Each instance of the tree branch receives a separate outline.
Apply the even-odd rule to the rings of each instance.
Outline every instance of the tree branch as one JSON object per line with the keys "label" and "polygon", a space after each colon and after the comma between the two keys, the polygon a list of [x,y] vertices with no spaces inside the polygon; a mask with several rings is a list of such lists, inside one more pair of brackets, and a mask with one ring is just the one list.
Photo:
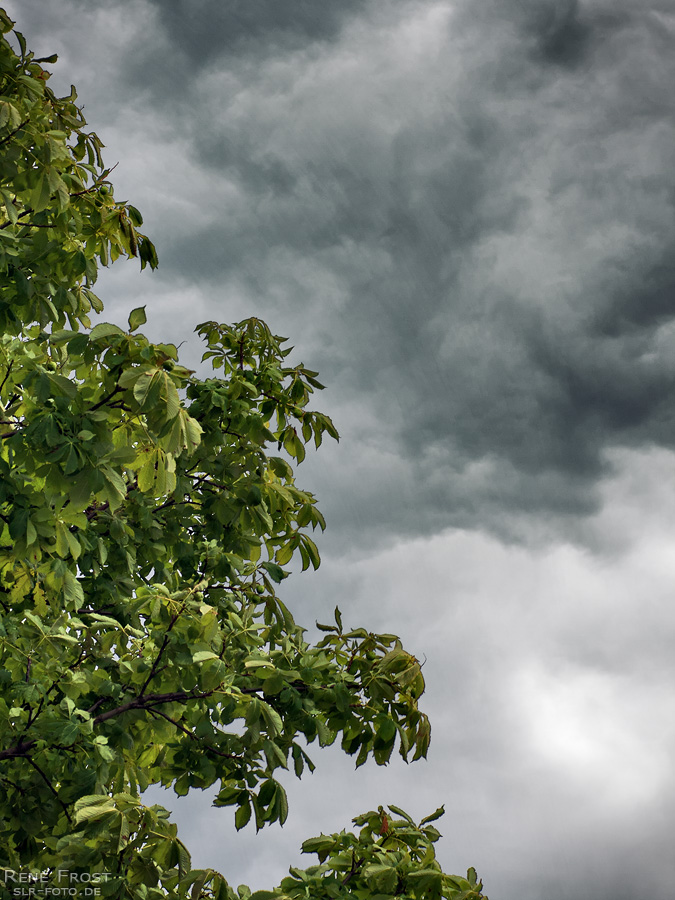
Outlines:
{"label": "tree branch", "polygon": [[210,696],[215,691],[203,692],[194,692],[179,691],[163,694],[151,694],[143,696],[139,696],[128,702],[111,710],[105,712],[94,718],[94,724],[98,724],[120,715],[128,711],[139,709],[146,709],[150,710],[158,705],[171,702],[184,702],[190,699],[196,699]]}
{"label": "tree branch", "polygon": [[[17,221],[18,222],[14,223],[10,220],[0,225],[0,230],[4,230],[14,224],[15,225],[23,226],[25,223]],[[21,219],[30,214],[35,210],[29,207],[22,212],[18,214],[17,219]]]}
{"label": "tree branch", "polygon": [[37,743],[37,740],[33,739],[26,742],[20,742],[16,745],[5,750],[0,751],[0,760],[10,759],[23,757],[27,757],[30,750],[34,748]]}
{"label": "tree branch", "polygon": [[99,697],[94,703],[87,711],[90,715],[92,713],[102,705],[104,704],[107,698],[103,697]]}
{"label": "tree branch", "polygon": [[43,223],[41,224],[33,222],[20,222],[22,223],[17,222],[16,224],[22,227],[35,228],[44,228],[48,229],[57,227],[52,223]]}
{"label": "tree branch", "polygon": [[[150,694],[143,696],[138,696],[124,704],[100,714],[92,720],[95,725],[116,717],[126,712],[138,709],[163,714],[154,708],[162,704],[172,702],[184,702],[191,699],[199,699],[208,697],[215,693],[215,689],[207,692],[191,691],[180,691],[161,694]],[[29,753],[37,744],[37,739],[32,739],[25,742],[21,740],[15,745],[0,751],[0,761],[18,758],[29,758]],[[105,699],[100,697],[89,710],[91,714]],[[214,749],[214,752],[221,752]]]}
{"label": "tree branch", "polygon": [[180,723],[158,709],[149,708],[148,711],[152,716],[159,716],[170,722],[174,726],[193,740],[198,741],[198,739],[195,734],[182,725]]}

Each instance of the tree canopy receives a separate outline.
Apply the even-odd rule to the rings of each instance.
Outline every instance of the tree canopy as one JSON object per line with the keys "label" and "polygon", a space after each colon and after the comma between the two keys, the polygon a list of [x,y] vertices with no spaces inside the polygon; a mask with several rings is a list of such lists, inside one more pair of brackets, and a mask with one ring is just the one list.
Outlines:
{"label": "tree canopy", "polygon": [[276,591],[295,556],[303,569],[320,565],[312,531],[325,525],[312,495],[296,486],[292,464],[302,462],[306,443],[339,436],[331,420],[309,406],[320,385],[315,371],[289,361],[287,342],[254,317],[228,326],[211,321],[198,326],[210,375],[181,366],[175,346],[152,342],[139,329],[147,322],[143,306],[130,311],[127,328],[89,318],[104,308],[94,289],[98,269],[124,255],[154,269],[158,258],[135,206],[116,201],[97,135],[88,132],[74,91],[59,99],[48,86],[50,58],[36,59],[5,12],[0,10],[0,411],[0,868],[5,895],[45,896],[67,887],[69,894],[132,898],[256,898],[473,898],[483,896],[473,869],[463,878],[445,875],[435,857],[437,811],[419,824],[393,805],[355,818],[359,831],[319,836],[302,845],[319,860],[305,870],[292,869],[277,889],[253,893],[212,870],[195,870],[167,810],[142,800],[148,785],[171,786],[177,794],[217,785],[216,805],[233,807],[235,828],[286,820],[289,808],[278,770],[313,770],[309,747],[337,742],[360,765],[371,759],[385,765],[396,748],[405,761],[426,756],[431,726],[417,705],[425,686],[419,663],[394,635],[344,627],[338,609],[320,641],[311,644]]}

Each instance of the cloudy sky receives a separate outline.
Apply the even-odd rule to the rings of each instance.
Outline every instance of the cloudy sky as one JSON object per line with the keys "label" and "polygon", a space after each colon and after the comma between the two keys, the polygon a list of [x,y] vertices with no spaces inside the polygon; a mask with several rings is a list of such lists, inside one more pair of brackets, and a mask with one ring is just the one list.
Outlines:
{"label": "cloudy sky", "polygon": [[289,785],[292,812],[285,828],[233,836],[230,811],[211,809],[209,796],[163,800],[176,811],[196,864],[221,866],[229,880],[266,888],[279,881],[307,836],[346,827],[355,813],[391,801],[421,816],[446,803],[440,858],[450,872],[476,865],[492,900],[672,899],[674,882],[675,610],[675,0],[116,0],[4,0],[37,54],[60,53],[53,83],[65,92],[74,81],[91,125],[106,143],[118,193],[140,207],[159,252],[161,268],[153,275],[121,262],[98,283],[110,317],[124,324],[129,309],[147,302],[151,337],[180,343],[187,362],[199,359],[192,327],[207,318],[228,321],[259,314],[296,346],[295,359],[319,370],[327,388],[317,405],[334,416],[343,438],[303,464],[298,483],[317,492],[328,521],[319,573],[292,578],[286,595],[301,621],[327,620],[338,602],[348,623],[401,633],[409,650],[424,658],[433,738],[429,762],[358,770],[337,752],[322,751],[313,778]]}

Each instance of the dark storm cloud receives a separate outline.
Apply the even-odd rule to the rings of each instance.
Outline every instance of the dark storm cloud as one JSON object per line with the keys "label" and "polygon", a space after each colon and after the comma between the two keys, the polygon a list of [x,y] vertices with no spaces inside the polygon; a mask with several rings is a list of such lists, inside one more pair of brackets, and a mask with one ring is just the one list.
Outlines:
{"label": "dark storm cloud", "polygon": [[[142,90],[158,105],[188,99],[195,82],[204,71],[220,65],[231,67],[237,65],[254,70],[258,60],[291,53],[338,39],[345,20],[363,8],[362,0],[335,0],[329,4],[319,4],[312,0],[166,0],[145,0],[141,3],[125,0],[129,9],[142,8],[145,15],[151,15],[154,34],[128,54],[120,74],[128,87]],[[83,9],[92,8],[87,0],[72,0]]]}
{"label": "dark storm cloud", "polygon": [[[71,28],[79,21],[125,35],[98,63],[103,73],[89,104],[117,127],[116,159],[138,146],[138,166],[146,166],[147,201],[135,194],[159,247],[164,283],[198,288],[210,298],[205,317],[229,319],[255,310],[292,337],[332,389],[326,398],[346,437],[339,454],[330,455],[336,498],[356,479],[360,487],[349,511],[378,531],[428,532],[450,524],[486,524],[518,532],[518,514],[558,518],[563,525],[592,510],[611,446],[675,446],[675,423],[667,407],[674,383],[675,241],[675,45],[672,2],[527,0],[394,3],[244,3],[128,1],[111,10],[72,0],[61,4],[62,20]],[[51,10],[49,24],[74,63],[77,43]],[[163,163],[186,152],[192,169],[163,171]],[[167,157],[143,160],[144,140],[156,149],[163,140]],[[111,72],[123,80],[124,90],[103,96]]]}
{"label": "dark storm cloud", "polygon": [[310,0],[229,0],[225,3],[212,0],[151,0],[158,11],[158,21],[172,45],[188,55],[191,61],[198,67],[218,56],[235,53],[260,55],[303,46],[308,42],[331,40],[339,33],[344,17],[362,8],[361,0],[337,0],[328,5],[318,4]]}
{"label": "dark storm cloud", "polygon": [[378,452],[365,461],[360,433],[338,473],[349,481],[356,471],[363,484],[361,517],[413,531],[492,520],[501,529],[503,511],[568,515],[588,512],[609,445],[674,444],[675,430],[666,409],[675,372],[667,330],[673,311],[673,175],[673,35],[642,6],[539,2],[460,6],[371,4],[359,25],[347,19],[338,41],[319,50],[278,47],[275,21],[260,19],[257,26],[270,40],[219,60],[206,79],[195,79],[183,128],[190,129],[196,162],[235,186],[239,197],[218,220],[167,235],[171,274],[219,283],[224,303],[230,292],[242,293],[294,335],[309,316],[316,354],[328,384],[336,384],[346,406],[357,398],[369,406],[376,432],[386,423],[387,452],[403,460],[397,491],[378,496]]}
{"label": "dark storm cloud", "polygon": [[[184,276],[205,280],[211,277],[292,325],[309,316],[322,368],[347,403],[366,398],[377,424],[387,423],[387,448],[408,462],[399,487],[400,528],[415,530],[484,520],[489,509],[531,512],[589,512],[595,483],[606,469],[605,449],[616,444],[674,446],[675,428],[667,407],[675,372],[668,331],[675,305],[673,282],[675,123],[673,107],[673,35],[654,10],[637,4],[489,2],[458,7],[371,4],[358,27],[348,21],[334,47],[279,52],[273,40],[246,56],[222,57],[206,82],[193,84],[194,117],[188,117],[198,163],[237,186],[241,198],[220,220],[169,237],[171,269]],[[362,514],[392,526],[391,503],[366,489]],[[371,486],[379,481],[361,459],[348,461]],[[469,468],[484,460],[482,478],[463,486]],[[335,287],[331,300],[320,296],[325,283]],[[416,494],[424,511],[424,521],[414,510]]]}

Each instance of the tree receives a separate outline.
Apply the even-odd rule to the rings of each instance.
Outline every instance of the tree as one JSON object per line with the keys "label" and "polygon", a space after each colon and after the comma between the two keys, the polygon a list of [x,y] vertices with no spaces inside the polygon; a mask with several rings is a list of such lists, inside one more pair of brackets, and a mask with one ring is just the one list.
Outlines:
{"label": "tree", "polygon": [[[276,592],[295,554],[304,569],[320,565],[318,551],[308,531],[325,525],[312,495],[296,486],[290,461],[302,462],[306,442],[338,437],[330,418],[308,408],[312,392],[321,388],[314,371],[288,362],[290,351],[260,320],[198,326],[214,375],[204,377],[180,365],[175,346],[153,343],[138,330],[146,320],[143,306],[131,311],[127,330],[88,318],[104,306],[93,290],[99,267],[126,255],[153,269],[158,260],[137,208],[115,200],[96,134],[87,133],[75,92],[59,100],[48,86],[47,59],[35,59],[5,12],[0,10],[0,314],[0,719],[0,862],[7,896],[88,895],[133,898],[248,898],[248,888],[233,889],[213,870],[196,870],[165,808],[143,804],[142,792],[151,784],[171,785],[178,795],[218,783],[217,806],[233,806],[235,827],[286,820],[287,802],[277,769],[313,770],[306,745],[339,742],[357,763],[387,763],[396,745],[404,760],[426,756],[431,727],[417,704],[425,686],[419,664],[395,636],[344,628],[339,611],[319,642],[311,645]],[[437,811],[417,826],[403,811],[391,806],[355,818],[360,831],[309,839],[303,850],[318,854],[319,864],[291,872],[278,889],[251,895],[262,898],[482,897],[473,869],[465,879],[444,875],[434,856]]]}

